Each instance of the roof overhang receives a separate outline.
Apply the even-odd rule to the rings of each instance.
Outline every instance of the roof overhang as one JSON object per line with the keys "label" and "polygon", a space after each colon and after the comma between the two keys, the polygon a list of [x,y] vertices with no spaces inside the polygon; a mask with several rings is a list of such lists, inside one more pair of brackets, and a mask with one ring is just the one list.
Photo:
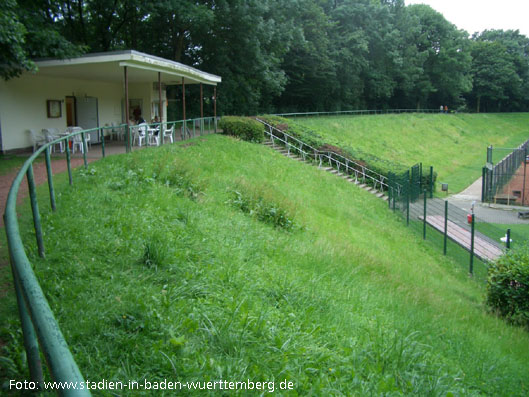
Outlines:
{"label": "roof overhang", "polygon": [[135,51],[128,51],[88,54],[77,58],[40,60],[35,62],[39,69],[38,74],[55,77],[80,79],[85,80],[95,80],[109,82],[122,82],[124,78],[124,66],[128,68],[128,78],[130,83],[149,83],[158,81],[158,71],[160,74],[161,82],[167,85],[177,85],[182,84],[182,77],[185,84],[199,84],[216,85],[222,81],[220,77],[177,62]]}

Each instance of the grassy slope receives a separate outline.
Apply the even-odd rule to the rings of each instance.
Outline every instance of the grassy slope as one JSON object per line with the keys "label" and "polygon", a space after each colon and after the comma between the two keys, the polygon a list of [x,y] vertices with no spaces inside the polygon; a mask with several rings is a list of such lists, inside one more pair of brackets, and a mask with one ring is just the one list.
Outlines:
{"label": "grassy slope", "polygon": [[[34,238],[28,231],[25,237],[41,282],[83,372],[88,379],[247,380],[293,380],[298,395],[364,395],[391,392],[422,395],[481,395],[524,395],[528,394],[529,335],[483,312],[483,287],[470,279],[451,262],[423,243],[397,220],[382,201],[330,174],[285,158],[267,148],[212,135],[189,144],[142,151],[101,161],[90,167],[90,172],[77,172],[73,190],[59,183],[59,209],[54,215],[43,210],[47,260],[35,259]],[[291,212],[300,228],[290,233],[265,224],[227,204],[234,188],[244,192],[258,192]],[[178,170],[178,178],[169,179],[188,192],[204,191],[195,200],[162,182]],[[25,216],[23,230],[30,230],[30,220]],[[151,262],[145,263],[147,245]]]}
{"label": "grassy slope", "polygon": [[451,115],[435,114],[416,114],[320,117],[294,119],[298,122],[324,135],[329,135],[338,141],[384,158],[408,165],[421,162],[425,165],[433,165],[439,175],[438,182],[448,182],[451,193],[461,191],[481,176],[481,170],[486,160],[486,149],[488,145],[504,147],[515,147],[529,138],[529,114],[455,114]]}

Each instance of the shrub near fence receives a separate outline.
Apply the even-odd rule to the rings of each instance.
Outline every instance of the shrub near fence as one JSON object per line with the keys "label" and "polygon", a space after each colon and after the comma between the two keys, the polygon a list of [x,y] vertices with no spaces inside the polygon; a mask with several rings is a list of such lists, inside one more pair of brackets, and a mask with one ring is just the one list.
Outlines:
{"label": "shrub near fence", "polygon": [[512,324],[523,326],[529,330],[529,250],[526,246],[522,248],[512,251],[490,266],[487,289],[487,304],[496,312]]}
{"label": "shrub near fence", "polygon": [[264,139],[264,129],[262,124],[253,119],[247,117],[229,116],[224,116],[220,121],[219,128],[222,129],[224,134],[235,136],[243,140],[253,142],[262,142]]}

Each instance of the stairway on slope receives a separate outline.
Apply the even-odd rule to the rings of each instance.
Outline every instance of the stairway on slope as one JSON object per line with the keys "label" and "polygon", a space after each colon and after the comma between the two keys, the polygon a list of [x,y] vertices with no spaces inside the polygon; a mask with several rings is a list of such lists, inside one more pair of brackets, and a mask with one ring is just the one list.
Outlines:
{"label": "stairway on slope", "polygon": [[[388,202],[388,196],[369,185],[362,183],[348,175],[345,174],[332,167],[320,167],[320,169],[335,175],[344,179],[373,194],[377,197],[382,199]],[[289,158],[302,162],[309,164],[309,163],[299,156],[295,154],[289,152],[285,147],[276,145],[271,141],[268,140],[264,142],[264,145],[280,153]]]}

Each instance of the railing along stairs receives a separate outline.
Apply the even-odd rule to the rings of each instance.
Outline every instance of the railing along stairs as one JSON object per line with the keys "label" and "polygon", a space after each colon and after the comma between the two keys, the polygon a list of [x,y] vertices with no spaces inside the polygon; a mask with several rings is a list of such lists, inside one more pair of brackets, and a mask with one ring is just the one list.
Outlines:
{"label": "railing along stairs", "polygon": [[[285,132],[273,126],[261,119],[255,118],[265,126],[265,133],[273,144],[279,144],[285,146],[288,155],[292,153],[299,154],[304,161],[317,163],[320,168],[325,164],[341,173],[351,178],[355,184],[363,184],[370,187],[376,191],[385,194],[389,188],[387,177],[377,172],[372,170],[358,162],[333,151],[322,151]],[[397,185],[397,194],[400,194],[401,186]]]}

